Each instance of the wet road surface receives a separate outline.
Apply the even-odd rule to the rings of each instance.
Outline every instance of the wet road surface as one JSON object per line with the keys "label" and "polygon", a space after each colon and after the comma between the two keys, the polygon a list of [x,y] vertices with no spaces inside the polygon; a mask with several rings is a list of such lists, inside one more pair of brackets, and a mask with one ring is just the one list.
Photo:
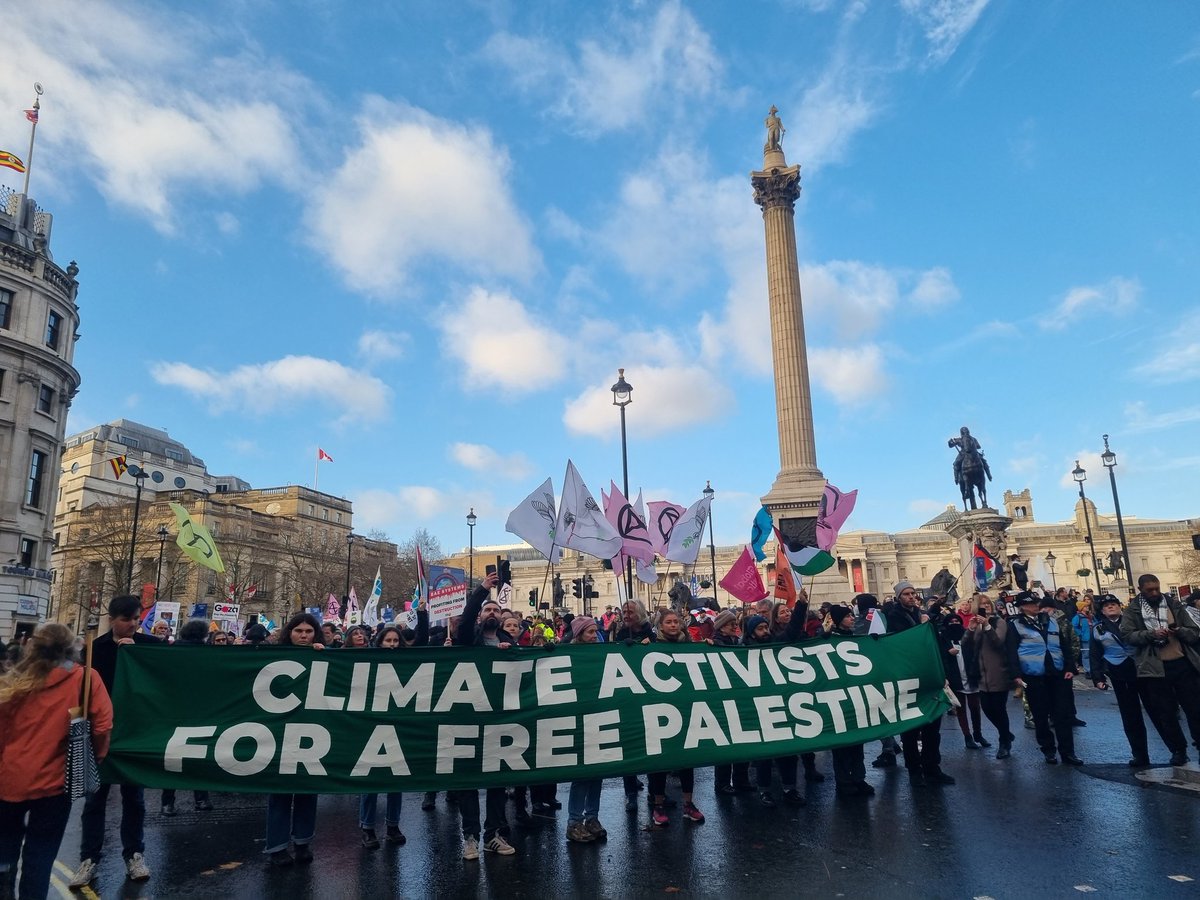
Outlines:
{"label": "wet road surface", "polygon": [[[1076,691],[1079,714],[1089,725],[1076,731],[1077,753],[1088,763],[1082,769],[1045,765],[1015,701],[1008,707],[1018,736],[1012,759],[996,762],[994,750],[966,750],[954,719],[942,720],[944,767],[959,783],[947,788],[912,788],[903,769],[867,771],[878,795],[870,800],[836,798],[828,754],[818,754],[818,768],[830,777],[824,784],[808,785],[808,807],[764,809],[754,793],[714,797],[710,769],[696,771],[696,803],[708,817],[704,825],[687,822],[673,809],[669,827],[649,830],[644,791],[636,813],[626,812],[620,779],[605,781],[600,818],[610,834],[607,842],[579,845],[565,842],[567,784],[558,789],[563,810],[528,827],[513,826],[514,857],[483,854],[479,862],[463,862],[457,810],[440,793],[434,812],[422,812],[419,794],[406,794],[400,823],[408,845],[363,850],[357,825],[357,796],[322,796],[312,865],[270,871],[262,854],[266,798],[247,795],[213,795],[214,811],[194,812],[190,792],[179,792],[175,819],[161,817],[158,791],[147,791],[146,858],[153,877],[141,885],[126,882],[119,848],[119,792],[111,792],[106,847],[98,878],[83,896],[147,898],[202,897],[324,898],[379,897],[660,897],[665,896],[756,897],[1014,898],[1104,897],[1200,898],[1200,793],[1142,784],[1127,769],[1128,752],[1113,696],[1090,689]],[[78,860],[80,802],[63,841],[51,895],[68,895],[65,886]],[[1164,766],[1168,754],[1151,731],[1152,760]],[[985,720],[984,734],[995,743],[995,735]],[[866,748],[869,763],[878,746]],[[679,796],[673,779],[667,793]]]}

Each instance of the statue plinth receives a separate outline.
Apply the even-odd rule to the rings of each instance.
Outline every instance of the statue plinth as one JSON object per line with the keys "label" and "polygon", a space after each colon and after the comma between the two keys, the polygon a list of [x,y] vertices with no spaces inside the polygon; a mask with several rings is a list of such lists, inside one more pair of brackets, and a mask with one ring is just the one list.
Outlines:
{"label": "statue plinth", "polygon": [[1011,586],[1010,572],[1007,563],[1007,543],[1006,530],[1014,520],[989,507],[984,507],[963,513],[946,527],[947,532],[959,542],[961,569],[965,573],[959,584],[959,596],[968,596],[974,589],[974,580],[971,574],[973,569],[973,547],[976,542],[1005,566],[1004,576],[995,583],[997,587]]}

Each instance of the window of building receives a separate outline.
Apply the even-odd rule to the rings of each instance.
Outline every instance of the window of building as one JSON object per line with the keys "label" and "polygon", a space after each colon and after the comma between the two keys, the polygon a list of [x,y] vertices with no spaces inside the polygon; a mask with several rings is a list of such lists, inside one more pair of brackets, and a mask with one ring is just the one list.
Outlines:
{"label": "window of building", "polygon": [[923,579],[927,578],[927,566],[920,566],[921,576],[922,580]]}
{"label": "window of building", "polygon": [[315,508],[311,503],[307,507],[307,512],[308,516],[314,516],[315,512]]}
{"label": "window of building", "polygon": [[326,508],[322,510],[322,518],[325,522],[329,520],[329,510]]}
{"label": "window of building", "polygon": [[1164,568],[1170,570],[1172,557],[1167,554],[1164,558]]}
{"label": "window of building", "polygon": [[116,442],[131,448],[136,449],[140,449],[140,441],[137,439],[126,435],[118,434],[115,439]]}
{"label": "window of building", "polygon": [[0,328],[8,329],[11,325],[12,313],[14,302],[14,294],[11,290],[0,289]]}
{"label": "window of building", "polygon": [[80,535],[81,539],[87,539],[90,537],[91,531],[90,527],[81,527],[80,531]]}
{"label": "window of building", "polygon": [[900,580],[905,580],[907,577],[906,567],[899,567],[898,571]]}
{"label": "window of building", "polygon": [[37,410],[50,416],[53,411],[55,392],[50,386],[44,384],[40,386],[37,404]]}
{"label": "window of building", "polygon": [[57,311],[51,310],[48,315],[45,339],[46,346],[57,352],[59,349],[59,345],[61,337],[63,318]]}
{"label": "window of building", "polygon": [[36,509],[42,507],[44,481],[47,468],[47,454],[39,450],[34,450],[31,455],[31,459],[25,499],[25,505]]}
{"label": "window of building", "polygon": [[23,537],[20,542],[19,565],[28,568],[34,568],[35,566],[38,542],[30,538]]}
{"label": "window of building", "polygon": [[171,459],[177,461],[183,461],[183,455],[180,451],[168,448],[165,451],[166,456]]}
{"label": "window of building", "polygon": [[6,370],[0,369],[0,397],[2,397],[6,372]]}
{"label": "window of building", "polygon": [[229,485],[225,484],[218,484],[216,487],[216,493],[224,493],[228,492]]}
{"label": "window of building", "polygon": [[342,517],[342,513],[337,511],[336,516],[336,522],[337,524],[341,524],[343,520]]}

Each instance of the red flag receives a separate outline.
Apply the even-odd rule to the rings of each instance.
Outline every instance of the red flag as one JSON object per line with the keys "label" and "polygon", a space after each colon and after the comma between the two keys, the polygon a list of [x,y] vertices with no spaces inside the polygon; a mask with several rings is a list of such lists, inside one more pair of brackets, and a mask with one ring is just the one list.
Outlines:
{"label": "red flag", "polygon": [[28,109],[24,111],[27,118],[31,123],[37,124],[39,116],[39,110],[35,108],[36,109]]}
{"label": "red flag", "polygon": [[753,603],[763,599],[768,595],[749,548],[746,548],[730,570],[718,583],[734,597],[744,603]]}
{"label": "red flag", "polygon": [[318,447],[318,461],[328,461],[332,462],[333,458],[322,449]]}

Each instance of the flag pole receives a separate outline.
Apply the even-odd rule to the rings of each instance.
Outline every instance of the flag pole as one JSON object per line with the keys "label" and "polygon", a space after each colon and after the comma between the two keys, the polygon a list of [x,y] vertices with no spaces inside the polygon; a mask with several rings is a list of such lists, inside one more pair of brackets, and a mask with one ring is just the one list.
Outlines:
{"label": "flag pole", "polygon": [[319,453],[318,456],[315,460],[314,465],[314,477],[313,488],[314,492],[318,490],[319,467],[320,457]]}
{"label": "flag pole", "polygon": [[26,162],[26,166],[23,189],[22,193],[27,197],[28,195],[33,159],[35,138],[38,119],[38,112],[40,108],[40,96],[44,93],[40,84],[36,82],[34,86],[36,97],[32,108],[33,114],[32,118],[26,113],[31,122],[31,130],[29,146]]}

